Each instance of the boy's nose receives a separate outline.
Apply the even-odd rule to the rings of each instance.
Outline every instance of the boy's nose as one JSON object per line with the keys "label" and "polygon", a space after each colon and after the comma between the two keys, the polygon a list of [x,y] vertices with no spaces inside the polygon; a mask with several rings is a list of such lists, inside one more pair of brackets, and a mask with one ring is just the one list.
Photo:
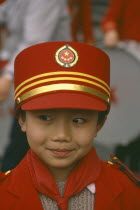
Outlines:
{"label": "boy's nose", "polygon": [[64,141],[68,142],[71,141],[71,129],[69,125],[65,122],[59,122],[56,126],[53,134],[52,135],[52,140],[55,141]]}

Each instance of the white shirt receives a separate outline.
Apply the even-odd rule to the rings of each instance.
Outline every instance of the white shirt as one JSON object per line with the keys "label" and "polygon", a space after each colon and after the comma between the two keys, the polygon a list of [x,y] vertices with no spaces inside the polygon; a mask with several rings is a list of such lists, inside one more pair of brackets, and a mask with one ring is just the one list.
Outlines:
{"label": "white shirt", "polygon": [[3,73],[9,75],[9,77],[13,78],[14,66],[14,60],[17,54],[22,50],[27,47],[38,43],[50,41],[71,41],[70,27],[69,12],[68,14],[67,4],[66,0],[8,0],[0,6],[0,22],[6,22],[10,35],[6,42],[5,50],[0,56],[5,55],[5,51],[9,52],[7,53],[7,58],[10,57],[10,62],[6,66]]}

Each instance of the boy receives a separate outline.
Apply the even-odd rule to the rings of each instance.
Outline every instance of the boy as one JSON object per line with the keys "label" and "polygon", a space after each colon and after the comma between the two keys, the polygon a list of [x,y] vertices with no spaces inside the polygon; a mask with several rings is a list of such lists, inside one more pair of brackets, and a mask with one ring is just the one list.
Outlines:
{"label": "boy", "polygon": [[66,42],[52,42],[39,44],[28,48],[22,51],[17,57],[15,61],[15,91],[16,111],[22,131],[26,133],[29,145],[31,149],[17,167],[12,171],[1,175],[0,193],[1,191],[0,202],[1,210],[19,210],[32,209],[37,210],[46,209],[51,210],[60,209],[65,210],[69,209],[76,210],[80,209],[91,210],[111,209],[116,210],[124,209],[131,210],[138,210],[140,205],[139,197],[140,191],[138,187],[133,183],[119,170],[114,168],[119,166],[115,163],[113,168],[110,164],[102,162],[98,157],[92,145],[94,138],[102,127],[105,121],[110,108],[109,97],[110,93],[109,88],[109,58],[104,52],[97,48],[82,43]]}

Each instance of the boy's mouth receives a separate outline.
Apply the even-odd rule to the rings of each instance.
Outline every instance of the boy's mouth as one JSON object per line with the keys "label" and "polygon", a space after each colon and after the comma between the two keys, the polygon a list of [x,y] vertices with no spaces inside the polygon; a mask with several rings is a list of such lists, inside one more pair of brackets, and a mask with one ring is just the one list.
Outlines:
{"label": "boy's mouth", "polygon": [[73,150],[59,149],[51,149],[49,150],[53,153],[52,154],[58,157],[66,157],[70,155],[70,154]]}

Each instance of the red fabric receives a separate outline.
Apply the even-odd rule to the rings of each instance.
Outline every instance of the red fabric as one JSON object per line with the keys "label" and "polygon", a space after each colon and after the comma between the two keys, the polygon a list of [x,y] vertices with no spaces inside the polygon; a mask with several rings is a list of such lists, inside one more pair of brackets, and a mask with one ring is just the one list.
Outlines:
{"label": "red fabric", "polygon": [[[69,0],[70,7],[69,7],[72,14],[72,20],[71,24],[72,32],[73,41],[78,41],[78,37],[77,37],[79,30],[83,36],[84,42],[85,43],[93,45],[95,41],[94,39],[94,35],[92,23],[92,16],[91,5],[91,1],[89,0]],[[73,13],[74,10],[74,15]],[[76,13],[75,11],[76,9]]]}
{"label": "red fabric", "polygon": [[0,182],[2,182],[8,175],[9,174],[6,175],[5,173],[1,172],[0,173]]}
{"label": "red fabric", "polygon": [[0,71],[2,71],[4,67],[8,64],[8,60],[0,60]]}
{"label": "red fabric", "polygon": [[81,2],[82,6],[81,4],[82,9],[81,7],[82,11],[82,23],[84,38],[84,42],[88,44],[94,45],[95,40],[94,39],[93,29],[92,18],[92,14],[93,16],[91,9],[91,1],[89,0],[81,0],[82,4]]}
{"label": "red fabric", "polygon": [[140,22],[140,1],[138,0],[111,0],[111,2],[107,11],[102,21],[102,27],[104,31],[106,31],[112,29],[117,29],[120,35],[120,39],[123,40],[134,40],[140,42],[140,26],[139,28]]}
{"label": "red fabric", "polygon": [[[80,177],[82,176],[87,178],[87,174],[85,173],[90,165],[90,171],[88,175],[92,177],[90,178],[96,179],[95,182],[96,189],[95,202],[94,210],[128,210],[139,210],[140,204],[140,189],[130,182],[128,178],[121,172],[117,169],[112,168],[108,164],[101,161],[101,168],[99,175],[92,174],[92,172],[96,172],[95,166],[98,168],[95,161],[100,162],[100,160],[93,149],[90,155],[91,156],[87,156],[81,165],[72,172],[69,178],[65,191],[65,195],[72,193],[72,189],[77,193],[81,188],[80,184],[82,180],[82,187],[87,184],[89,180],[84,180]],[[38,162],[38,159],[35,164],[31,170],[35,169],[40,171],[32,176],[29,171],[28,164],[30,157],[33,161],[35,157],[33,157],[29,153],[18,166],[12,172],[4,181],[0,182],[0,208],[3,210],[26,210],[32,210],[30,209],[39,210],[43,210],[39,196],[35,186],[37,184],[33,181],[33,177],[36,177],[38,181],[37,182],[40,187],[41,184],[41,190],[45,190],[45,193],[50,194],[43,186],[47,186],[46,185],[47,180],[51,181],[54,187],[54,182],[51,176],[48,177],[48,172],[44,166]],[[54,193],[52,187],[50,187],[53,195]],[[90,161],[87,164],[86,160]],[[75,177],[72,179],[73,175]],[[82,171],[84,174],[81,174]],[[45,177],[45,179],[41,178]]]}
{"label": "red fabric", "polygon": [[[67,181],[64,194],[64,198],[61,197],[55,182],[51,174],[47,168],[37,157],[34,153],[30,151],[27,155],[27,157],[28,165],[33,182],[35,186],[38,191],[57,201],[58,205],[61,210],[67,210],[68,204],[68,199],[73,195],[77,194],[88,185],[95,182],[95,181],[99,175],[101,169],[100,160],[98,159],[96,154],[93,148],[91,150],[71,173]],[[89,160],[93,159],[93,161]]]}
{"label": "red fabric", "polygon": [[0,4],[4,3],[6,1],[4,0],[0,0]]}

